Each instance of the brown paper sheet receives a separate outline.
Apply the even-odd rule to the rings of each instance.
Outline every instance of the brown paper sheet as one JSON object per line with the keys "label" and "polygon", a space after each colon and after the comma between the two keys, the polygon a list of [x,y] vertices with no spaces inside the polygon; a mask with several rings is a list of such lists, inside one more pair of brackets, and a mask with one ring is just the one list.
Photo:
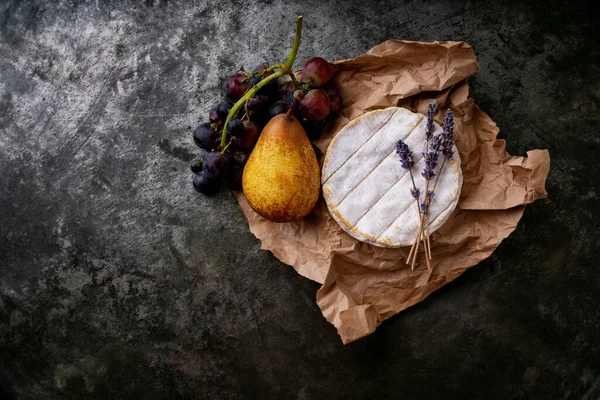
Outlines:
{"label": "brown paper sheet", "polygon": [[[487,258],[516,227],[524,211],[524,205],[547,196],[544,188],[550,162],[547,150],[530,150],[525,157],[510,156],[505,149],[505,141],[496,139],[499,130],[495,123],[469,99],[466,78],[479,70],[472,47],[463,42],[443,42],[425,43],[393,40],[383,43],[354,59],[335,62],[334,84],[344,100],[344,108],[338,118],[330,124],[316,145],[324,152],[335,133],[350,120],[370,110],[398,105],[424,114],[428,104],[434,102],[444,111],[449,106],[455,113],[455,140],[461,159],[464,182],[458,206],[450,218],[432,237],[432,271],[427,270],[421,249],[414,272],[405,263],[409,248],[388,249],[376,247],[360,242],[346,234],[330,216],[322,198],[311,214],[301,221],[283,224],[269,222],[256,214],[249,206],[242,193],[235,194],[248,220],[250,230],[262,243],[262,249],[269,250],[281,261],[292,266],[299,274],[323,284],[317,294],[317,303],[326,319],[336,327],[345,344],[372,333],[382,321],[419,302],[435,290],[456,278],[468,268]],[[439,111],[435,121],[441,122],[443,111]]]}

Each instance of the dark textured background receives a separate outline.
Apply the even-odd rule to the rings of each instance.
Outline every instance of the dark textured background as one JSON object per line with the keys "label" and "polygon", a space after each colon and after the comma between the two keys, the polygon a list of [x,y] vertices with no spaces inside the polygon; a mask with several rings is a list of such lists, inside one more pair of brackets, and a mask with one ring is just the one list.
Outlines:
{"label": "dark textured background", "polygon": [[[418,1],[403,4],[363,1],[296,1],[181,2],[161,0],[131,1],[1,1],[0,6],[0,398],[5,399],[349,398],[599,399],[600,395],[600,273],[597,260],[600,67],[599,32],[591,3]],[[421,303],[384,323],[373,335],[345,347],[315,304],[316,283],[303,278],[259,247],[232,195],[224,189],[214,198],[201,197],[192,190],[187,163],[197,151],[190,138],[191,129],[219,99],[221,79],[240,65],[251,67],[262,61],[283,61],[288,54],[296,14],[306,17],[297,66],[315,54],[331,59],[351,58],[388,39],[431,40],[465,40],[474,47],[482,70],[469,80],[476,103],[496,121],[511,154],[522,155],[531,148],[549,148],[553,162],[547,184],[549,198],[530,205],[517,229],[491,257]]]}

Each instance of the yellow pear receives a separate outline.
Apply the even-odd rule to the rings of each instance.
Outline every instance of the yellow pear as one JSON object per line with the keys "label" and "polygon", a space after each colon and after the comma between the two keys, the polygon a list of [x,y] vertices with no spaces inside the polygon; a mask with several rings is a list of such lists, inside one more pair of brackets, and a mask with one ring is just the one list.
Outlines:
{"label": "yellow pear", "polygon": [[249,204],[259,215],[273,222],[288,222],[301,219],[312,210],[318,199],[320,187],[320,171],[314,151],[301,124],[293,115],[279,114],[272,118],[264,128],[244,168],[242,180],[243,190]]}

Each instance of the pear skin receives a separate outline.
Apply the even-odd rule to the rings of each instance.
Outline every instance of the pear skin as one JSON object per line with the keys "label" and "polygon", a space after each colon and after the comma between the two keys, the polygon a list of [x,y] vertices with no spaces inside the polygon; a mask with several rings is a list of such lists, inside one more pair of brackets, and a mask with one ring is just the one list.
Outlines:
{"label": "pear skin", "polygon": [[264,128],[244,168],[242,180],[243,191],[249,204],[259,215],[273,222],[288,222],[302,219],[313,209],[318,199],[320,188],[320,169],[312,146],[300,122],[291,114],[286,120],[286,114],[279,114],[272,118]]}

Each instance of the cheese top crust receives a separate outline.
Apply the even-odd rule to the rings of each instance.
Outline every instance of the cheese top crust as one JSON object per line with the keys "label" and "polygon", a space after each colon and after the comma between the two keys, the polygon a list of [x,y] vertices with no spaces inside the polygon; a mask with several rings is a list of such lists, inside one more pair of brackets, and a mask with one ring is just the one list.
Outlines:
{"label": "cheese top crust", "polygon": [[[426,180],[421,176],[424,166],[423,154],[426,142],[424,137],[426,117],[403,108],[392,107],[369,112],[350,122],[338,132],[329,145],[324,161],[321,178],[324,199],[331,215],[345,231],[358,240],[382,247],[398,247],[411,245],[418,229],[420,218],[417,204],[410,191],[412,184],[409,171],[403,168],[395,151],[396,142],[401,139],[410,147],[415,163],[411,171],[417,186],[421,192],[421,203],[424,199]],[[435,190],[435,194],[429,210],[430,228],[431,234],[444,224],[457,205],[463,181],[458,151],[454,148],[454,157],[445,162]],[[438,174],[444,158],[441,153],[434,173]],[[442,129],[435,123],[434,135],[441,134]],[[437,177],[430,181],[430,191]]]}

